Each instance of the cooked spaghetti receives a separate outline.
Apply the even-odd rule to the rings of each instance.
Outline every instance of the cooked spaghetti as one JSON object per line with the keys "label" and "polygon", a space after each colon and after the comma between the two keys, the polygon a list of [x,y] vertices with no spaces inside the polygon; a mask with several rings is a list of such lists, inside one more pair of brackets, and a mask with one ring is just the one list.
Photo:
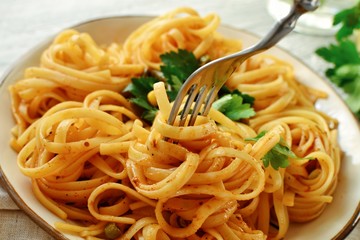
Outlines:
{"label": "cooked spaghetti", "polygon": [[[198,116],[194,126],[180,127],[166,124],[171,107],[163,81],[154,85],[156,104],[159,109],[152,126],[142,121],[134,107],[121,92],[133,79],[151,70],[159,70],[162,63],[160,57],[163,53],[185,49],[199,58],[206,55],[213,59],[239,50],[242,46],[239,40],[225,38],[215,31],[221,20],[213,13],[202,18],[194,9],[180,8],[154,19],[135,30],[123,43],[113,43],[107,46],[100,46],[88,34],[70,30],[60,33],[42,55],[40,66],[26,69],[24,77],[10,87],[13,114],[16,120],[11,145],[18,153],[17,163],[22,173],[30,178],[35,196],[48,209],[65,221],[54,223],[58,230],[91,239],[283,239],[291,222],[306,222],[318,217],[332,198],[337,184],[340,165],[340,152],[337,142],[336,121],[315,109],[314,102],[327,94],[305,87],[296,80],[292,66],[276,57],[263,54],[250,59],[240,66],[226,84],[229,88],[236,89],[255,98],[254,107],[256,115],[242,122],[234,122],[218,110],[212,109],[207,117]],[[262,158],[280,141],[284,142],[298,157],[289,159],[289,166],[277,169],[264,165]],[[261,132],[267,132],[257,141],[250,141]]]}

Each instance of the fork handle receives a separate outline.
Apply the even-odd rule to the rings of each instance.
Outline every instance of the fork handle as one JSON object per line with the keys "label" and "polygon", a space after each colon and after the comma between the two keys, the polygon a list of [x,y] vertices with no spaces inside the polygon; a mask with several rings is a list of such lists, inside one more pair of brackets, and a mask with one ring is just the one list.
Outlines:
{"label": "fork handle", "polygon": [[295,0],[287,16],[286,16],[278,22],[275,25],[270,31],[259,43],[254,46],[252,50],[264,50],[268,49],[273,46],[280,41],[280,40],[294,29],[297,21],[300,16],[309,11],[316,9],[318,7],[319,1],[299,0]]}
{"label": "fork handle", "polygon": [[[268,33],[256,44],[239,52],[231,54],[220,59],[216,59],[208,64],[215,64],[219,61],[227,61],[230,63],[228,65],[231,70],[227,72],[226,76],[230,76],[232,72],[236,69],[236,67],[242,63],[247,59],[252,56],[264,51],[272,47],[293,30],[299,17],[308,12],[313,11],[319,7],[320,0],[294,0],[294,3],[291,8],[287,16],[286,16],[276,23]],[[222,83],[218,85],[222,85]]]}
{"label": "fork handle", "polygon": [[[297,21],[300,16],[310,11],[314,11],[319,5],[320,0],[294,0],[294,4],[292,6],[288,15],[276,23],[274,27],[270,31],[261,41],[251,47],[240,52],[239,55],[248,54],[254,55],[270,48],[279,42],[280,40],[294,29]],[[240,57],[236,53],[228,57],[230,58],[235,58]]]}

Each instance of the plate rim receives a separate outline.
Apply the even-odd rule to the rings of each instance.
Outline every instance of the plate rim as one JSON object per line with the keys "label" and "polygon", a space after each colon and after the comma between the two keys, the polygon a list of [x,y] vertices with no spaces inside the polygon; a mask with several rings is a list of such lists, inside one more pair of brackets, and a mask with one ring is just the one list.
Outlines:
{"label": "plate rim", "polygon": [[[135,15],[113,15],[91,18],[77,22],[59,30],[54,33],[47,36],[36,44],[31,47],[23,53],[13,62],[8,66],[0,77],[0,89],[2,89],[8,77],[14,70],[24,57],[37,52],[53,39],[58,34],[66,29],[80,27],[83,25],[98,21],[120,18],[136,18],[151,19],[157,17],[156,15],[149,15],[143,14],[139,15],[133,14]],[[20,209],[25,212],[26,215],[46,232],[57,239],[64,240],[69,240],[64,233],[59,231],[44,220],[29,207],[19,195],[5,175],[0,163],[0,184],[4,187],[11,198]],[[313,70],[310,66],[297,56],[293,55],[287,50],[279,45],[275,45],[274,48],[276,48],[291,56],[291,57],[299,62],[331,88],[335,94],[337,98],[339,98],[351,114],[351,116],[357,123],[358,130],[360,130],[360,121],[358,121],[356,117],[344,100],[332,85],[327,81],[317,72]],[[352,216],[337,234],[331,239],[336,240],[344,239],[350,234],[360,221],[360,200]],[[260,39],[259,35],[245,29],[241,29],[226,23],[221,23],[221,27],[227,28],[236,31],[240,31],[255,38]]]}

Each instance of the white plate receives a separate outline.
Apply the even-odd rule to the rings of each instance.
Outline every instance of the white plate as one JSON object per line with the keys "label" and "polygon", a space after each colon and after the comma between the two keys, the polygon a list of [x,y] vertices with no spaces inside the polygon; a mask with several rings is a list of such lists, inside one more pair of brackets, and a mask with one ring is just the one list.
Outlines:
{"label": "white plate", "polygon": [[[333,201],[319,218],[306,224],[292,224],[287,235],[286,239],[296,240],[321,239],[343,239],[352,229],[359,219],[360,185],[360,137],[359,124],[342,100],[327,83],[300,61],[281,49],[273,48],[269,52],[293,64],[298,78],[302,83],[323,90],[329,94],[329,98],[325,100],[320,100],[316,105],[318,109],[339,120],[339,141],[344,154],[339,183]],[[0,90],[0,110],[1,114],[0,127],[0,168],[3,180],[10,194],[18,205],[22,209],[38,224],[57,239],[80,239],[70,235],[64,235],[54,229],[54,223],[60,220],[45,208],[37,201],[32,193],[29,179],[21,174],[16,164],[16,153],[9,147],[10,131],[14,124],[10,107],[10,98],[7,87],[23,76],[23,69],[29,66],[38,65],[40,54],[50,43],[52,38],[40,44],[14,64],[12,69],[4,75]],[[111,17],[86,22],[73,27],[79,31],[87,32],[99,43],[109,43],[115,41],[123,41],[137,26],[151,19],[148,17]],[[228,37],[241,39],[246,47],[254,43],[259,39],[249,33],[225,26],[221,26],[219,30],[222,34]]]}

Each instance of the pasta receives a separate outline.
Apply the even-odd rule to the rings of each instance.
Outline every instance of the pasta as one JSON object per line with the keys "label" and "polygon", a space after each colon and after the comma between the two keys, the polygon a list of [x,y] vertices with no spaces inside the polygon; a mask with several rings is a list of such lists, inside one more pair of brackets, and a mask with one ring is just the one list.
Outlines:
{"label": "pasta", "polygon": [[[331,201],[337,184],[341,161],[337,138],[336,120],[316,110],[314,104],[317,99],[326,97],[325,93],[307,87],[297,82],[293,67],[275,56],[263,54],[251,58],[241,65],[226,83],[228,87],[253,96],[256,115],[242,122],[234,122],[218,110],[212,109],[207,117],[199,116],[194,126],[180,127],[167,124],[171,105],[163,81],[154,84],[154,94],[159,111],[151,126],[139,118],[137,110],[121,92],[131,82],[131,78],[140,76],[147,71],[160,69],[162,63],[159,56],[164,53],[184,49],[193,52],[197,59],[205,55],[214,59],[241,49],[241,41],[225,38],[215,31],[221,22],[215,13],[202,17],[191,8],[179,8],[152,20],[137,29],[122,43],[113,43],[107,46],[100,46],[86,33],[69,30],[60,33],[42,55],[40,66],[26,69],[24,77],[10,87],[13,114],[16,121],[12,134],[11,146],[18,152],[17,163],[22,173],[30,178],[35,196],[44,206],[63,220],[54,224],[60,231],[77,235],[87,239],[218,239],[283,239],[291,222],[306,222],[318,217]],[[265,168],[262,158],[280,141],[284,141],[298,158],[291,158],[289,166],[277,170],[269,166]],[[257,141],[248,141],[264,131],[265,135]]]}

